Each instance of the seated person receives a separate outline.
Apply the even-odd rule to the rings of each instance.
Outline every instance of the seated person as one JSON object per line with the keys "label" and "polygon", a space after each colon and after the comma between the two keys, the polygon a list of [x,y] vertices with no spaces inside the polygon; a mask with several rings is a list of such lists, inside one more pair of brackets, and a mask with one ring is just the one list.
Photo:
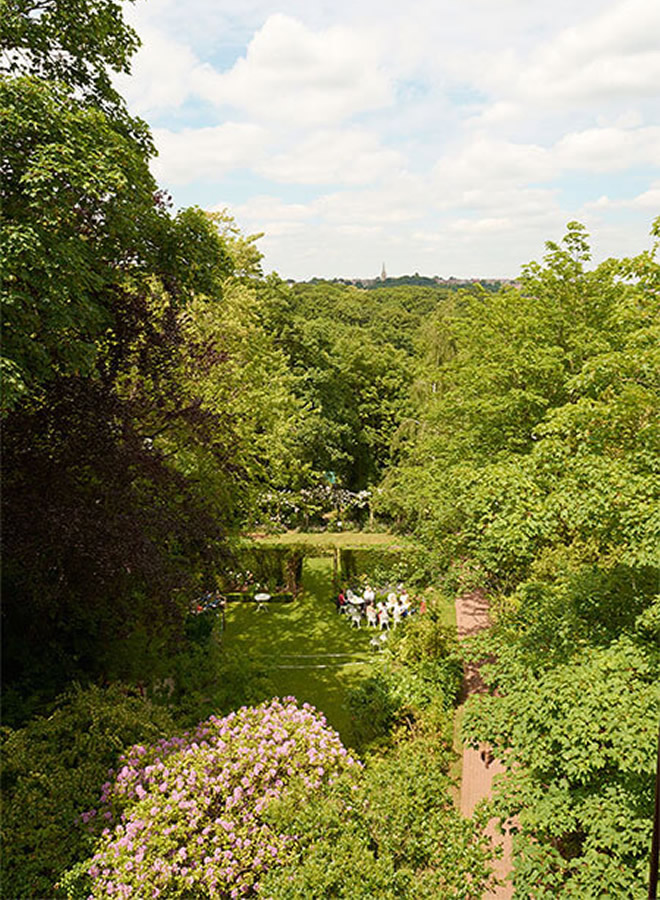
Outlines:
{"label": "seated person", "polygon": [[364,599],[367,604],[372,603],[375,599],[375,593],[371,587],[367,585],[364,591]]}
{"label": "seated person", "polygon": [[337,612],[339,613],[345,610],[346,603],[346,599],[344,594],[341,589],[335,601]]}

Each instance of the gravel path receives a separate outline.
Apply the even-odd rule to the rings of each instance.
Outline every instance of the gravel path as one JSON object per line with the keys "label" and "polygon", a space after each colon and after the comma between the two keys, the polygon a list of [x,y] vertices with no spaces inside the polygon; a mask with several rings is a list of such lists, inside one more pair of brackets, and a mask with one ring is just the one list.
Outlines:
{"label": "gravel path", "polygon": [[[506,771],[500,760],[492,759],[488,744],[481,744],[478,750],[464,747],[463,754],[460,800],[460,809],[463,815],[470,817],[478,802],[491,795],[493,777]],[[487,601],[480,592],[475,591],[463,595],[456,600],[456,617],[459,640],[472,635],[490,626]],[[499,834],[494,819],[489,822],[486,832],[496,846],[501,846],[503,851],[502,858],[494,861],[493,868],[499,880],[505,879],[511,870],[511,837],[509,833]],[[469,664],[465,670],[463,691],[465,696],[484,692],[485,688],[477,665]],[[513,886],[509,880],[487,891],[481,900],[510,900],[513,896]]]}

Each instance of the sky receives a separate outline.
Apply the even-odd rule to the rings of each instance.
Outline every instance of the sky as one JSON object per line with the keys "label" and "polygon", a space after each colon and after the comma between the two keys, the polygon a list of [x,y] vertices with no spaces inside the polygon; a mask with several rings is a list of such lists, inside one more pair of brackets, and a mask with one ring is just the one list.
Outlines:
{"label": "sky", "polygon": [[129,76],[119,76],[117,84],[133,112],[150,123],[159,154],[151,166],[159,184],[170,192],[177,208],[194,204],[210,210],[228,209],[244,233],[264,233],[258,244],[264,256],[264,269],[292,279],[376,277],[384,263],[389,276],[418,273],[446,277],[517,277],[523,264],[543,256],[545,240],[560,240],[569,221],[580,220],[590,233],[594,261],[639,253],[650,246],[649,227],[660,211],[660,0],[344,0],[135,0],[124,12],[143,40]]}

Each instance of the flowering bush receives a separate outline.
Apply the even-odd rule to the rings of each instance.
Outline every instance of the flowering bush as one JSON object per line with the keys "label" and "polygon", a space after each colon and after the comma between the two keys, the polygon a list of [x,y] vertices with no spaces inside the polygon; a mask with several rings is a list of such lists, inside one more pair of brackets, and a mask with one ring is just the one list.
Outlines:
{"label": "flowering bush", "polygon": [[301,709],[291,697],[254,707],[244,707],[222,719],[212,716],[191,732],[149,746],[135,745],[120,760],[121,767],[103,787],[100,809],[84,813],[84,822],[104,821],[106,825],[89,868],[93,897],[239,897],[257,893],[263,872],[288,860],[296,838],[269,825],[264,815],[270,803],[294,789],[308,796],[325,784],[332,784],[342,773],[357,774],[359,765],[347,752],[336,733],[327,726],[324,718],[306,703]]}

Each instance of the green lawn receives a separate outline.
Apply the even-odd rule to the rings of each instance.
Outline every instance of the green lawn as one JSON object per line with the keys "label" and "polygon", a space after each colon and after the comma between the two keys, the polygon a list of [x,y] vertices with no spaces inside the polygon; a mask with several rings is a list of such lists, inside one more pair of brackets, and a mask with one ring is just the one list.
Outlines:
{"label": "green lawn", "polygon": [[367,549],[377,547],[384,550],[398,551],[413,548],[415,544],[413,539],[405,536],[382,532],[375,533],[365,532],[304,532],[290,531],[281,534],[271,535],[252,535],[249,540],[263,546],[284,547],[298,547],[308,549],[317,549],[321,551],[330,551],[335,548],[352,550]]}
{"label": "green lawn", "polygon": [[[253,603],[230,603],[226,613],[226,629],[222,638],[229,649],[249,657],[266,670],[273,687],[273,693],[279,696],[293,695],[301,702],[308,702],[324,712],[330,724],[339,731],[345,743],[352,743],[350,717],[345,704],[345,691],[369,674],[375,651],[369,647],[369,641],[377,632],[363,624],[360,630],[353,628],[345,618],[336,613],[332,583],[332,558],[326,557],[305,557],[303,572],[303,592],[291,603],[274,603],[259,612]],[[426,598],[440,609],[443,620],[448,625],[455,625],[454,603],[439,591],[428,589]]]}
{"label": "green lawn", "polygon": [[332,588],[332,561],[328,558],[306,558],[303,571],[303,591],[294,602],[273,604],[258,612],[252,603],[234,603],[229,605],[226,616],[225,644],[230,648],[238,650],[265,666],[278,696],[293,695],[301,702],[309,702],[324,712],[330,724],[338,730],[346,743],[351,743],[350,718],[345,706],[345,691],[368,673],[374,651],[369,648],[369,641],[376,632],[363,626],[360,630],[353,628],[344,617],[336,613]]}

